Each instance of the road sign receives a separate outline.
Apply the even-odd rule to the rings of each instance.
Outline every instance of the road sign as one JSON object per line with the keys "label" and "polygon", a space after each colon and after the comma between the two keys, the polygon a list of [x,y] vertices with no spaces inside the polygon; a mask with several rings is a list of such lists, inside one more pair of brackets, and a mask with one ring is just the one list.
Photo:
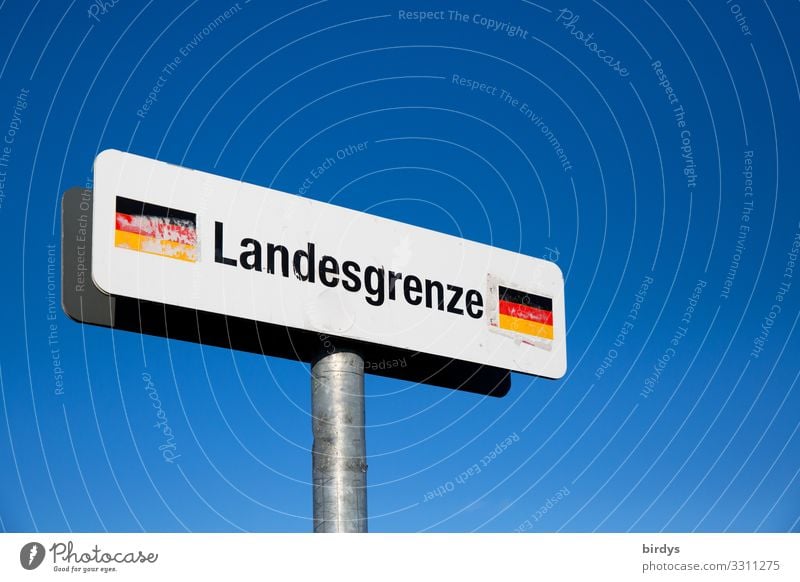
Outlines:
{"label": "road sign", "polygon": [[113,150],[105,150],[95,160],[95,190],[73,188],[65,193],[62,205],[62,301],[66,314],[82,322],[312,362],[314,532],[367,532],[364,372],[499,396],[509,391],[511,371],[560,378],[566,370],[566,349],[563,278],[556,264],[375,216]]}
{"label": "road sign", "polygon": [[498,394],[508,390],[507,370],[556,378],[566,370],[566,349],[563,277],[554,263],[337,206],[113,150],[105,150],[95,161],[95,188],[92,198],[91,279],[109,297],[214,316],[225,321],[267,326],[262,344],[284,344],[276,349],[261,344],[258,351],[286,356],[287,332],[293,357],[310,361],[326,343],[339,347],[341,342],[366,350],[367,372]]}

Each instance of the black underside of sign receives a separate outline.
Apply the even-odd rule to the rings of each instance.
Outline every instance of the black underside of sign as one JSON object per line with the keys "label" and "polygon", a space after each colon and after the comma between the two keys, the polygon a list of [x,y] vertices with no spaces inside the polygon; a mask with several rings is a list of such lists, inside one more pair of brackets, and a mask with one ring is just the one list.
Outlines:
{"label": "black underside of sign", "polygon": [[499,368],[320,333],[120,296],[110,296],[100,291],[92,282],[91,263],[92,190],[76,187],[65,192],[62,201],[62,305],[66,314],[77,322],[230,349],[309,362],[334,351],[352,350],[364,357],[366,373],[499,397],[504,396],[510,388],[510,372]]}

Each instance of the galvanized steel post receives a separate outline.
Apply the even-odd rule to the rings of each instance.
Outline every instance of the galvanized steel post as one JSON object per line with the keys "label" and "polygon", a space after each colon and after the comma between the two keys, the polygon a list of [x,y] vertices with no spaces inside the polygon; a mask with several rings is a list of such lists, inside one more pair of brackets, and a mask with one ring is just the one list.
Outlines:
{"label": "galvanized steel post", "polygon": [[336,352],[323,355],[312,364],[311,372],[312,376],[313,484],[313,510],[314,532],[367,532],[365,419],[364,406],[364,360],[360,355],[350,352]]}

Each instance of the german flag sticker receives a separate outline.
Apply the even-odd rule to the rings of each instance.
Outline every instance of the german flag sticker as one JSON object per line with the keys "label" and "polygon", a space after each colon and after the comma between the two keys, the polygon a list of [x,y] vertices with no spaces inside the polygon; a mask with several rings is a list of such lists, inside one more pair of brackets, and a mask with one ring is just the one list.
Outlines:
{"label": "german flag sticker", "polygon": [[553,315],[552,298],[547,297],[503,286],[498,286],[498,313],[495,324],[501,329],[535,340],[542,340],[549,341],[553,340]]}
{"label": "german flag sticker", "polygon": [[197,262],[199,257],[196,224],[196,214],[117,196],[116,201],[115,247],[128,249],[189,262]]}

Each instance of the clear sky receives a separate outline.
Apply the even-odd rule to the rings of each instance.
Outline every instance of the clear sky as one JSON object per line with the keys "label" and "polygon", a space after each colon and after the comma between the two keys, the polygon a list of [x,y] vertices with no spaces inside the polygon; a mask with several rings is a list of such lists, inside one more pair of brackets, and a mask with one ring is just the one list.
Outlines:
{"label": "clear sky", "polygon": [[59,300],[60,196],[69,187],[91,184],[94,155],[110,147],[313,198],[555,261],[565,273],[569,356],[568,374],[557,382],[514,374],[510,393],[500,400],[368,375],[366,391],[370,531],[797,531],[800,527],[800,390],[798,380],[800,277],[792,244],[800,237],[798,150],[798,3],[606,2],[395,3],[222,1],[212,2],[0,3],[0,166],[0,236],[3,262],[0,367],[0,529],[10,531],[311,531],[310,389],[308,364],[79,325],[63,315]]}

